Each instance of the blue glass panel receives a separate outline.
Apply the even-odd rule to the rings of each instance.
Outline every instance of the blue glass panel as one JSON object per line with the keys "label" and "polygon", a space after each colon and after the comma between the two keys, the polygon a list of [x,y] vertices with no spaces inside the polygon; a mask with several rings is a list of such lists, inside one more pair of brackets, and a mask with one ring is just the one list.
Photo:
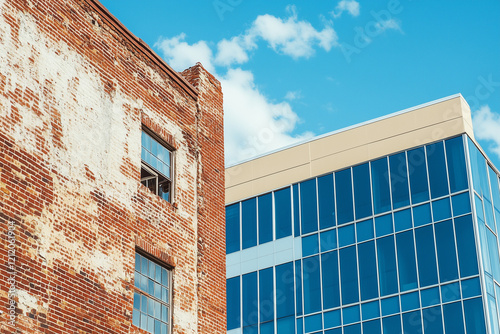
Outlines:
{"label": "blue glass panel", "polygon": [[413,212],[414,226],[416,227],[424,225],[432,222],[431,215],[430,205],[428,204],[422,204],[424,205],[417,206],[413,208]]}
{"label": "blue glass panel", "polygon": [[242,202],[242,249],[246,249],[257,245],[257,219],[256,202],[256,198],[252,198]]}
{"label": "blue glass panel", "polygon": [[342,309],[343,319],[343,324],[349,324],[354,323],[360,321],[360,309],[359,305],[354,305],[356,306],[346,307]]}
{"label": "blue glass panel", "polygon": [[413,231],[409,230],[410,231],[403,232],[396,235],[397,250],[399,273],[400,287],[400,291],[407,291],[418,287],[416,266],[415,255],[415,249],[414,242]]}
{"label": "blue glass panel", "polygon": [[305,331],[306,333],[310,333],[322,329],[322,314],[318,314],[310,316],[304,318]]}
{"label": "blue glass panel", "polygon": [[274,281],[273,276],[273,268],[267,268],[259,271],[259,304],[260,318],[260,322],[266,322],[274,319],[274,297],[273,293],[274,289],[273,284]]}
{"label": "blue glass panel", "polygon": [[364,164],[353,167],[353,179],[354,187],[355,205],[356,219],[360,219],[371,215],[372,213],[371,195],[370,182],[370,176],[369,163]]}
{"label": "blue glass panel", "polygon": [[497,308],[495,298],[494,296],[488,294],[487,296],[488,304],[489,315],[490,327],[492,333],[500,333],[499,329],[497,312]]}
{"label": "blue glass panel", "polygon": [[226,253],[229,254],[240,250],[240,218],[239,203],[237,203],[226,207]]}
{"label": "blue glass panel", "polygon": [[484,157],[470,139],[468,139],[469,145],[469,149],[471,164],[471,168],[473,179],[473,185],[475,190],[479,193],[481,197],[485,197],[490,199],[489,190],[488,178],[486,166],[486,162]]}
{"label": "blue glass panel", "polygon": [[453,224],[451,220],[449,220],[435,224],[436,247],[437,251],[439,267],[439,273],[441,282],[445,282],[459,278],[458,277],[457,256],[455,248],[455,242],[454,237]]}
{"label": "blue glass panel", "polygon": [[258,320],[258,301],[257,278],[257,272],[253,272],[242,276],[242,304],[243,310],[242,325],[245,326],[257,324]]}
{"label": "blue glass panel", "polygon": [[336,199],[337,215],[338,225],[343,224],[354,220],[353,205],[353,198],[351,178],[351,169],[347,169],[335,173]]}
{"label": "blue glass panel", "polygon": [[340,309],[324,313],[324,325],[325,329],[327,328],[336,327],[341,325],[341,314]]}
{"label": "blue glass panel", "polygon": [[314,256],[309,258],[303,259],[303,278],[304,300],[304,314],[312,313],[321,310],[321,298],[320,279],[320,275],[319,256]]}
{"label": "blue glass panel", "polygon": [[454,219],[456,238],[458,255],[459,259],[460,276],[465,277],[478,274],[478,268],[474,235],[471,214]]}
{"label": "blue glass panel", "polygon": [[497,239],[495,235],[489,230],[487,230],[488,248],[491,264],[493,276],[495,280],[500,281],[500,259],[498,251]]}
{"label": "blue glass panel", "polygon": [[307,181],[300,183],[300,197],[301,219],[301,233],[305,234],[319,230],[318,229],[317,204],[316,189],[316,179],[312,179]]}
{"label": "blue glass panel", "polygon": [[319,252],[318,235],[319,234],[314,234],[306,237],[302,237],[302,256],[304,257],[315,254]]}
{"label": "blue glass panel", "polygon": [[318,198],[319,212],[320,228],[322,229],[334,226],[335,224],[335,213],[334,194],[333,175],[329,174],[318,178]]}
{"label": "blue glass panel", "polygon": [[278,239],[292,235],[292,223],[291,192],[289,187],[278,191],[274,192],[275,204],[275,229],[276,239]]}
{"label": "blue glass panel", "polygon": [[260,334],[274,334],[274,322],[272,321],[268,321],[270,322],[261,323],[260,326]]}
{"label": "blue glass panel", "polygon": [[339,247],[348,246],[346,245],[354,244],[355,242],[355,233],[354,224],[351,224],[346,226],[338,228],[338,235]]}
{"label": "blue glass panel", "polygon": [[335,328],[337,329],[333,329],[326,331],[325,330],[325,334],[342,334],[342,328]]}
{"label": "blue glass panel", "polygon": [[484,213],[482,201],[480,197],[476,194],[474,194],[474,198],[476,207],[476,212],[478,219],[482,220],[484,223],[485,218],[484,217]]}
{"label": "blue glass panel", "polygon": [[393,205],[394,209],[400,208],[406,206],[410,204],[409,196],[408,177],[407,173],[406,156],[403,151],[402,153],[396,154],[389,157],[390,170],[391,180],[391,185]]}
{"label": "blue glass panel", "polygon": [[368,302],[361,305],[362,313],[362,318],[363,320],[367,320],[375,318],[378,318],[380,315],[379,302],[377,299],[376,301]]}
{"label": "blue glass panel", "polygon": [[363,329],[363,333],[376,334],[381,334],[381,328],[380,319],[376,319],[371,321],[365,322],[362,325]]}
{"label": "blue glass panel", "polygon": [[352,303],[359,301],[358,286],[357,263],[356,258],[356,246],[351,246],[339,250],[340,266],[341,282],[342,300],[342,304],[344,305]]}
{"label": "blue glass panel", "polygon": [[403,322],[403,326],[404,334],[421,334],[422,332],[421,318],[420,311],[412,311],[414,312],[409,312],[402,315]]}
{"label": "blue glass panel", "polygon": [[302,314],[302,306],[303,308],[302,299],[302,276],[301,261],[299,260],[295,262],[295,274],[296,292],[295,290],[296,296],[296,300],[295,311],[297,316],[303,315]]}
{"label": "blue glass panel", "polygon": [[373,200],[374,210],[375,214],[382,213],[391,210],[391,204],[389,184],[388,162],[387,158],[383,158],[372,162],[371,161],[372,181]]}
{"label": "blue glass panel", "polygon": [[400,311],[399,304],[399,299],[398,295],[393,297],[387,298],[381,300],[381,304],[382,314],[384,316],[394,314],[399,312]]}
{"label": "blue glass panel", "polygon": [[278,266],[276,266],[276,310],[278,318],[289,316],[294,314],[294,281],[293,262],[289,262]]}
{"label": "blue glass panel", "polygon": [[286,334],[295,333],[295,317],[293,316],[289,316],[291,317],[281,318],[277,320],[277,334]]}
{"label": "blue glass panel", "polygon": [[463,303],[465,318],[466,329],[467,333],[482,334],[486,333],[485,322],[485,318],[483,308],[483,303],[481,298],[474,298],[476,299],[471,299],[463,301]]}
{"label": "blue glass panel", "polygon": [[386,215],[380,216],[375,218],[375,224],[376,236],[378,237],[393,233],[393,229],[392,214],[388,214]]}
{"label": "blue glass panel", "polygon": [[272,193],[269,193],[258,197],[258,225],[259,245],[273,240],[273,230],[272,207]]}
{"label": "blue glass panel", "polygon": [[361,334],[361,324],[354,324],[356,325],[352,325],[344,327],[344,334]]}
{"label": "blue glass panel", "polygon": [[490,182],[491,189],[493,202],[495,208],[500,209],[500,194],[498,181],[498,177],[497,175],[489,165],[488,167],[488,171]]}
{"label": "blue glass panel", "polygon": [[469,192],[465,192],[457,195],[452,196],[453,216],[456,216],[464,214],[471,212],[471,208],[470,201]]}
{"label": "blue glass panel", "polygon": [[465,164],[465,155],[464,150],[463,141],[462,137],[457,137],[445,141],[447,158],[449,179],[450,185],[450,189],[452,193],[468,188],[466,165]]}
{"label": "blue glass panel", "polygon": [[301,334],[304,333],[303,322],[303,318],[297,318],[296,320],[296,324],[297,334]]}
{"label": "blue glass panel", "polygon": [[327,309],[339,306],[340,304],[339,279],[339,271],[338,264],[337,251],[321,254],[322,275],[323,293],[323,309]]}
{"label": "blue glass panel", "polygon": [[493,277],[490,274],[486,273],[485,274],[485,278],[486,292],[492,295],[494,295],[495,294],[494,287]]}
{"label": "blue glass panel", "polygon": [[419,294],[418,291],[401,295],[401,304],[402,312],[413,310],[419,308],[420,306]]}
{"label": "blue glass panel", "polygon": [[480,241],[481,253],[483,260],[484,271],[492,275],[492,271],[490,255],[488,248],[487,235],[487,230],[488,230],[485,225],[484,221],[479,220],[478,223]]}
{"label": "blue glass panel", "polygon": [[435,305],[440,303],[440,294],[439,287],[432,287],[434,288],[430,288],[423,290],[421,290],[421,297],[422,307],[430,306]]}
{"label": "blue glass panel", "polygon": [[448,187],[446,167],[443,142],[438,142],[433,144],[426,146],[427,160],[428,164],[429,180],[431,191],[431,197],[434,198],[440,197],[449,194]]}
{"label": "blue glass panel", "polygon": [[300,231],[300,214],[299,206],[300,208],[299,201],[299,195],[298,184],[294,184],[292,187],[293,191],[293,207],[294,227],[294,235],[295,237],[300,236],[301,232]]}
{"label": "blue glass panel", "polygon": [[397,232],[408,229],[412,227],[412,223],[411,210],[409,209],[405,209],[405,210],[394,212],[394,217],[395,231]]}
{"label": "blue glass panel", "polygon": [[396,267],[396,261],[394,241],[394,236],[389,236],[377,240],[378,265],[380,278],[379,285],[380,283],[380,292],[381,296],[399,292],[398,291],[398,285]]}
{"label": "blue glass panel", "polygon": [[375,238],[374,237],[373,219],[369,219],[364,221],[356,223],[357,241],[358,242],[366,241],[367,240]]}
{"label": "blue glass panel", "polygon": [[252,326],[248,326],[243,328],[243,334],[258,334],[258,325],[254,325]]}
{"label": "blue glass panel", "polygon": [[443,334],[443,330],[441,308],[440,306],[436,306],[422,310],[423,318],[424,328],[426,334]]}
{"label": "blue glass panel", "polygon": [[402,333],[401,328],[401,319],[400,315],[394,315],[396,316],[387,317],[382,320],[383,328],[383,334],[400,334]]}
{"label": "blue glass panel", "polygon": [[423,147],[408,151],[408,166],[410,182],[411,196],[412,203],[414,204],[422,202],[428,200],[429,198],[427,175],[424,148]]}
{"label": "blue glass panel", "polygon": [[493,207],[490,201],[486,198],[484,198],[484,200],[483,205],[484,203],[485,218],[486,224],[494,231],[496,231],[495,226],[494,216],[493,211]]}
{"label": "blue glass panel", "polygon": [[375,241],[370,241],[358,245],[358,255],[360,288],[361,300],[367,300],[378,297],[378,289],[377,272],[375,252]]}
{"label": "blue glass panel", "polygon": [[434,221],[438,221],[446,219],[451,218],[451,212],[450,201],[449,197],[448,197],[432,202],[433,219]]}
{"label": "blue glass panel", "polygon": [[228,279],[227,280],[226,285],[227,297],[226,309],[227,311],[227,330],[235,329],[240,327],[240,276]]}
{"label": "blue glass panel", "polygon": [[337,240],[336,229],[333,229],[328,231],[320,233],[320,244],[321,250],[322,252],[334,249],[337,247]]}
{"label": "blue glass panel", "polygon": [[495,289],[497,298],[496,299],[497,306],[497,310],[500,310],[500,286],[496,284],[495,285]]}
{"label": "blue glass panel", "polygon": [[462,295],[463,298],[467,298],[480,295],[481,291],[480,282],[478,277],[474,278],[468,279],[466,280],[461,281]]}
{"label": "blue glass panel", "polygon": [[433,230],[432,225],[427,226],[415,229],[415,236],[417,252],[417,259],[419,276],[420,286],[422,287],[438,283],[436,259]]}
{"label": "blue glass panel", "polygon": [[444,285],[441,286],[441,292],[442,302],[444,303],[454,301],[460,299],[460,286],[458,282],[453,282],[455,283],[451,283]]}
{"label": "blue glass panel", "polygon": [[443,305],[443,315],[444,321],[445,333],[461,334],[465,334],[463,322],[462,306],[460,302],[455,302],[457,303],[452,303]]}

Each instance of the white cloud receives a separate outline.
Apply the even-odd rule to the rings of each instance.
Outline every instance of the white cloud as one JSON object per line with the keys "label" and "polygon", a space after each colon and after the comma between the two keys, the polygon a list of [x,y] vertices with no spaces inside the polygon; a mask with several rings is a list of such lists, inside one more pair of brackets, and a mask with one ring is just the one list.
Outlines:
{"label": "white cloud", "polygon": [[391,30],[389,29],[400,31],[398,32],[402,32],[402,30],[399,22],[395,19],[391,19],[393,18],[385,20],[377,21],[377,23],[375,25],[378,31],[381,33],[387,30]]}
{"label": "white cloud", "polygon": [[259,91],[254,82],[254,78],[251,72],[240,69],[230,69],[225,76],[219,78],[222,84],[224,96],[226,164],[230,164],[250,158],[263,153],[289,145],[304,139],[311,138],[313,134],[308,132],[295,136],[291,134],[299,121],[299,117],[287,102],[272,102]]}
{"label": "white cloud", "polygon": [[355,17],[359,16],[360,12],[360,6],[358,2],[353,0],[341,0],[337,5],[335,9],[336,10],[332,12],[332,17],[337,18],[341,16],[343,12],[348,12],[351,16]]}
{"label": "white cloud", "polygon": [[215,69],[213,65],[213,56],[212,51],[205,41],[200,41],[191,45],[186,42],[185,41],[186,34],[182,33],[180,35],[170,38],[161,38],[153,45],[163,53],[163,57],[169,65],[173,67],[177,71],[181,71],[199,62],[203,64],[204,68],[211,72],[215,72]]}
{"label": "white cloud", "polygon": [[287,100],[291,101],[296,100],[302,98],[302,96],[301,91],[288,91],[285,96],[285,100]]}
{"label": "white cloud", "polygon": [[215,60],[216,64],[223,66],[230,66],[233,64],[241,64],[247,62],[249,59],[247,51],[250,48],[246,42],[245,39],[237,36],[232,38],[231,40],[224,39],[220,41],[217,45],[218,50],[217,55]]}
{"label": "white cloud", "polygon": [[500,158],[500,113],[492,112],[489,106],[485,105],[478,110],[472,113],[472,117],[474,129],[475,129],[474,134],[477,140],[483,140],[491,142],[489,149],[493,152]]}

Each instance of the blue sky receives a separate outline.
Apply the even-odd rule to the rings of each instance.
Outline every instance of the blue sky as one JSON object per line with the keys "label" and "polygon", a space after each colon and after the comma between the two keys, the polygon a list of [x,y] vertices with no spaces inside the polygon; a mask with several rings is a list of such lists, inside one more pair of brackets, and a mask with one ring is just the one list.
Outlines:
{"label": "blue sky", "polygon": [[496,166],[500,166],[500,0],[471,1],[375,0],[367,1],[342,0],[326,1],[202,0],[194,1],[151,0],[102,0],[103,4],[135,34],[146,42],[176,70],[180,71],[199,61],[222,82],[225,101],[226,164],[232,164],[295,142],[437,99],[458,93],[465,97],[472,109],[476,137]]}

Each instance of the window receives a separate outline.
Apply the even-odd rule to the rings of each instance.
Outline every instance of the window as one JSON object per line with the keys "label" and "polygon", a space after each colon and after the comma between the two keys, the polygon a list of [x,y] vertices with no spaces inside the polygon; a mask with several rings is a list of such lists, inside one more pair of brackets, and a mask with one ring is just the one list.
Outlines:
{"label": "window", "polygon": [[157,195],[169,202],[171,202],[172,184],[172,164],[173,156],[172,151],[163,145],[148,132],[143,130],[142,132],[141,145],[141,183]]}
{"label": "window", "polygon": [[133,324],[138,327],[151,333],[160,334],[166,334],[170,333],[171,305],[171,271],[146,257],[136,252],[135,261],[135,284],[133,314]]}

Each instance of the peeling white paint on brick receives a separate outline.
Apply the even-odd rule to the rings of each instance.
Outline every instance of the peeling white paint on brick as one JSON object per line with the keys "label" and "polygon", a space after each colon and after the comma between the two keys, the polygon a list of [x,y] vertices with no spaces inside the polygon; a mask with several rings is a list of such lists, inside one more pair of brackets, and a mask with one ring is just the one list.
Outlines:
{"label": "peeling white paint on brick", "polygon": [[17,307],[23,311],[23,313],[28,314],[33,309],[37,310],[38,308],[38,300],[35,296],[31,295],[26,291],[22,290],[17,290],[16,295],[17,293],[18,302]]}

